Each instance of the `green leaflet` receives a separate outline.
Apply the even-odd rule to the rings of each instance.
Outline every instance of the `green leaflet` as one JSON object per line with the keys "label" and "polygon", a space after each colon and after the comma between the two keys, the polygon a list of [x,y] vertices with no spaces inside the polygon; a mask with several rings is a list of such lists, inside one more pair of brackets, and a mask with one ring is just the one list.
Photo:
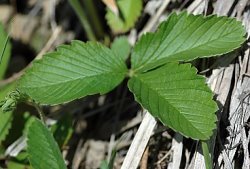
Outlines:
{"label": "green leaflet", "polygon": [[30,126],[28,132],[27,151],[29,155],[29,159],[31,166],[35,169],[66,169],[66,165],[65,164],[59,148],[52,135],[48,128],[44,126],[40,120],[36,119]]}
{"label": "green leaflet", "polygon": [[179,14],[173,13],[168,19],[160,25],[158,31],[154,33],[148,33],[142,36],[135,47],[131,57],[132,69],[137,72],[143,72],[164,64],[168,62],[179,61],[189,61],[199,57],[207,57],[227,53],[240,46],[245,40],[244,36],[245,34],[245,30],[241,24],[241,22],[239,22],[234,19],[226,17],[220,17],[213,15],[206,17],[198,15],[187,14],[185,11]]}
{"label": "green leaflet", "polygon": [[131,50],[131,46],[128,41],[127,37],[123,36],[116,38],[115,39],[112,44],[111,46],[111,50],[119,57],[123,59],[122,60],[126,61],[129,55]]}
{"label": "green leaflet", "polygon": [[117,0],[117,5],[119,9],[120,16],[118,16],[115,14],[109,9],[107,9],[106,19],[107,19],[109,25],[113,31],[113,32],[118,33],[122,33],[126,32],[131,28],[133,27],[141,12],[142,8],[142,0]]}
{"label": "green leaflet", "polygon": [[13,112],[3,112],[0,108],[0,145],[3,142],[8,134],[12,124],[13,116]]}
{"label": "green leaflet", "polygon": [[109,161],[105,160],[103,160],[100,166],[100,169],[113,169],[114,168],[114,164],[117,151],[114,147],[111,154],[111,157]]}
{"label": "green leaflet", "polygon": [[134,93],[136,100],[154,116],[160,119],[160,121],[164,124],[186,136],[195,139],[205,140],[209,138],[216,126],[215,123],[216,119],[215,112],[217,109],[217,105],[212,99],[213,95],[209,88],[206,85],[203,77],[196,74],[196,69],[189,64],[180,65],[177,63],[169,63],[155,70],[142,74],[136,75],[130,79],[128,84],[131,91]]}
{"label": "green leaflet", "polygon": [[7,35],[2,24],[0,22],[0,79],[3,79],[4,76],[7,68],[8,64],[11,54],[11,47],[9,42],[8,39]]}
{"label": "green leaflet", "polygon": [[66,113],[57,121],[58,122],[51,127],[51,132],[52,132],[55,139],[59,146],[59,147],[64,148],[64,146],[66,146],[72,135],[74,130],[73,129],[72,124],[73,126],[73,120],[71,114]]}
{"label": "green leaflet", "polygon": [[0,107],[3,112],[13,112],[16,108],[17,104],[22,100],[22,95],[18,90],[14,90],[14,91],[9,92],[5,98],[4,100],[0,101]]}
{"label": "green leaflet", "polygon": [[29,166],[18,162],[13,161],[9,161],[7,164],[8,169],[33,169]]}
{"label": "green leaflet", "polygon": [[98,43],[91,42],[85,43],[78,41],[73,41],[71,45],[63,45],[57,48],[57,51],[45,55],[41,60],[34,62],[32,68],[28,70],[19,82],[18,89],[29,96],[36,101],[42,104],[58,104],[71,101],[78,98],[84,97],[84,96],[98,93],[103,94],[110,91],[120,83],[124,78],[127,71],[126,65],[122,59],[117,57],[111,50]]}

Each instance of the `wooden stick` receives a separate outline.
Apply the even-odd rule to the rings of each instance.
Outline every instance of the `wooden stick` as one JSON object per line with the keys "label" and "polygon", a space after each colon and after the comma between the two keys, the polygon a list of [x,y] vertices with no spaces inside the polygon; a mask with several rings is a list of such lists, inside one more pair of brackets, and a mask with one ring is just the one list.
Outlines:
{"label": "wooden stick", "polygon": [[148,112],[146,112],[146,113],[135,136],[126,156],[122,165],[121,169],[136,169],[139,164],[140,161],[144,151],[151,136],[156,125],[156,121],[154,117]]}

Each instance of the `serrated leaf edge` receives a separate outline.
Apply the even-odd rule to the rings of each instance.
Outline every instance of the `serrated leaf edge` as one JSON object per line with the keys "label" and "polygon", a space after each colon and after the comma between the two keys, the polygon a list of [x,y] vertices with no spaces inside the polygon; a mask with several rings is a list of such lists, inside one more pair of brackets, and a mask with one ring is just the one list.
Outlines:
{"label": "serrated leaf edge", "polygon": [[[193,126],[202,136],[203,134],[203,138],[194,138],[187,135],[169,126],[163,122],[161,121],[160,117],[154,115],[150,113],[152,115],[156,118],[163,124],[168,127],[170,127],[173,131],[178,132],[185,136],[187,138],[191,138],[195,140],[206,140],[210,138],[210,137],[213,133],[214,130],[216,130],[216,126],[217,120],[216,115],[215,113],[219,110],[217,105],[215,101],[213,99],[213,94],[211,90],[207,85],[205,81],[205,77],[196,73],[198,72],[197,68],[193,67],[190,63],[186,63],[185,65],[188,65],[190,69],[193,69],[194,73],[199,77],[203,79],[204,83],[211,92],[211,96],[210,100],[211,100],[215,103],[216,107],[215,111],[214,112],[214,118],[209,120],[213,120],[214,128],[211,132],[210,130],[210,135],[208,136],[207,136],[202,133],[196,128]],[[129,84],[130,83],[132,78],[135,77],[137,77],[138,73],[136,74],[134,74],[128,82],[128,87],[131,93],[133,93],[135,100],[139,103],[142,108],[144,108],[143,104],[141,103],[133,92]],[[143,74],[148,72],[143,72],[145,73],[140,73],[138,74]],[[172,106],[174,108],[178,111],[180,111],[179,110]],[[152,90],[154,89],[150,88],[148,88]],[[163,66],[166,64],[162,65]],[[161,94],[160,96],[162,97]],[[190,123],[191,125],[191,122]]]}
{"label": "serrated leaf edge", "polygon": [[[213,14],[206,16],[205,16],[201,14],[195,15],[186,11],[183,11],[179,13],[175,12],[171,13],[168,18],[169,18],[173,15],[178,16],[178,15],[182,15],[186,16],[186,17],[191,15],[192,16],[202,17],[205,19],[209,19],[214,17],[219,18],[225,19],[236,23],[240,25],[241,25],[243,31],[246,28],[243,26],[241,21],[237,20],[236,19],[236,18],[224,16],[218,16],[217,14]],[[220,53],[214,54],[216,55],[198,56],[193,59],[190,59],[184,61],[187,62],[200,58],[202,58],[215,57],[224,54],[234,51],[234,50],[239,48],[246,40],[246,32],[242,32],[242,37],[244,37],[242,41],[238,46],[233,48],[227,52]],[[169,20],[167,19],[161,23],[160,24],[155,32],[147,32],[142,35],[138,41],[137,40],[134,46],[136,47],[140,47],[137,45],[141,42],[139,41],[146,36],[154,36],[154,35],[159,33],[162,26],[163,25]],[[147,64],[146,64],[133,70],[135,72],[142,73],[148,71],[147,68],[145,68]],[[165,58],[158,60],[157,63],[160,62],[164,62],[162,61],[167,60],[170,58]],[[165,64],[173,61],[170,60],[170,61],[163,63]],[[185,59],[183,59],[179,61],[183,61]],[[157,62],[153,62],[151,63],[155,63]],[[158,65],[161,66],[163,65]],[[147,70],[144,70],[145,69]]]}

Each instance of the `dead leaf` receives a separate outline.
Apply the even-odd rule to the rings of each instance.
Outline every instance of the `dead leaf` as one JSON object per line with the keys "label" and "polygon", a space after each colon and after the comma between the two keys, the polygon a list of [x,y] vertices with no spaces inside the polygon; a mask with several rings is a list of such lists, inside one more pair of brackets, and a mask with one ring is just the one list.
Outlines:
{"label": "dead leaf", "polygon": [[111,11],[117,15],[119,14],[119,11],[115,0],[102,0],[103,2]]}

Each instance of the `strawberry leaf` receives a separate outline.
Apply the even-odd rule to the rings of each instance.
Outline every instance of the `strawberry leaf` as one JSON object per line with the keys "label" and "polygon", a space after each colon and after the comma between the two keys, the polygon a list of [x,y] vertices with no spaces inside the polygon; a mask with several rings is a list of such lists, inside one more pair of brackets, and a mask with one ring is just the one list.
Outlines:
{"label": "strawberry leaf", "polygon": [[136,72],[144,72],[169,62],[178,61],[190,61],[199,57],[209,57],[229,52],[239,47],[245,40],[244,36],[246,33],[241,23],[232,18],[224,17],[220,17],[213,15],[206,17],[199,15],[188,14],[185,12],[178,14],[174,13],[169,16],[168,20],[162,23],[159,27],[158,31],[154,33],[148,33],[142,36],[135,47],[131,57],[132,67]]}
{"label": "strawberry leaf", "polygon": [[28,151],[29,156],[29,160],[31,164],[31,166],[35,169],[43,169],[47,168],[54,169],[66,169],[66,165],[65,164],[59,148],[52,135],[48,128],[44,126],[42,122],[40,120],[36,119],[30,126],[28,132],[27,153]]}
{"label": "strawberry leaf", "polygon": [[127,71],[126,66],[123,60],[115,55],[110,49],[98,43],[91,42],[85,43],[78,41],[73,41],[71,45],[63,45],[58,48],[56,52],[48,53],[40,60],[34,62],[32,68],[28,70],[19,82],[18,89],[29,96],[36,101],[42,104],[58,104],[71,101],[85,96],[99,93],[102,94],[109,92],[123,80]]}
{"label": "strawberry leaf", "polygon": [[142,0],[118,0],[117,2],[116,0],[119,10],[119,14],[116,14],[109,9],[107,9],[106,19],[107,19],[109,25],[113,31],[113,32],[117,33],[121,33],[126,32],[131,28],[133,27],[136,21],[140,15],[142,8]]}
{"label": "strawberry leaf", "polygon": [[217,107],[216,103],[212,99],[213,95],[209,88],[205,85],[205,78],[196,74],[196,69],[187,64],[169,63],[155,70],[143,74],[135,75],[130,79],[128,84],[130,89],[134,94],[137,101],[155,117],[157,117],[162,123],[188,137],[195,139],[205,140],[209,138],[216,126],[215,124],[216,118],[215,111],[216,113]]}

